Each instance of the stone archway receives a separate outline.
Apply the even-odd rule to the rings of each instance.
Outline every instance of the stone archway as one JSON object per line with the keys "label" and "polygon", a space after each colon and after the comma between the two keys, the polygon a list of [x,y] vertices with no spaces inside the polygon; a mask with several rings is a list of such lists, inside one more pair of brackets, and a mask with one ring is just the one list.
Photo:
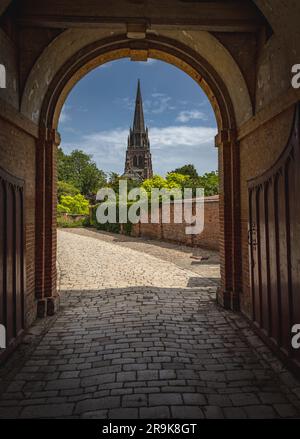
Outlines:
{"label": "stone archway", "polygon": [[[217,71],[200,54],[178,41],[167,37],[158,37],[150,34],[143,40],[129,40],[125,34],[98,40],[82,48],[67,59],[47,82],[44,94],[35,87],[31,88],[29,95],[30,85],[35,79],[32,74],[23,94],[22,111],[39,120],[39,138],[37,142],[37,167],[36,220],[37,228],[36,251],[36,294],[38,301],[38,316],[54,313],[57,295],[56,288],[56,148],[59,143],[59,136],[56,130],[61,109],[66,97],[73,86],[87,73],[94,68],[106,62],[126,57],[136,60],[145,60],[149,57],[165,61],[178,67],[192,77],[206,93],[215,112],[218,128],[216,143],[219,149],[220,201],[220,224],[221,286],[218,296],[219,303],[228,308],[239,310],[239,295],[242,289],[241,272],[240,224],[239,161],[237,134],[237,119],[240,123],[252,110],[247,88],[240,75],[239,79],[244,88],[239,88],[239,95],[243,90],[244,105],[242,109],[234,99]],[[40,101],[40,109],[34,115],[30,107],[36,102],[32,95]]]}

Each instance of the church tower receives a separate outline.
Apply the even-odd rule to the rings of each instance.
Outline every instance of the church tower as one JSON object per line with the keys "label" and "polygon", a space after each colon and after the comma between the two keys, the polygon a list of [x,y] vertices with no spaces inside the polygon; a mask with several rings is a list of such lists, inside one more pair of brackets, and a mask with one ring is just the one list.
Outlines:
{"label": "church tower", "polygon": [[126,153],[125,170],[124,177],[141,180],[141,181],[152,177],[153,174],[152,169],[152,160],[150,150],[150,145],[148,133],[148,128],[145,128],[144,116],[142,98],[141,94],[140,81],[138,81],[136,100],[134,117],[133,126],[130,130],[128,138],[128,144]]}

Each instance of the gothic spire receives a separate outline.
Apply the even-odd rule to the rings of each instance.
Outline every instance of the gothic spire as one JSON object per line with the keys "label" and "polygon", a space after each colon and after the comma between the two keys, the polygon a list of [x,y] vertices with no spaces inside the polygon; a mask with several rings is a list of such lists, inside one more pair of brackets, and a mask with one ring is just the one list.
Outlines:
{"label": "gothic spire", "polygon": [[136,99],[135,112],[134,116],[133,131],[136,132],[141,133],[145,133],[145,125],[144,120],[143,105],[141,91],[140,84],[140,80],[138,80],[137,92]]}
{"label": "gothic spire", "polygon": [[145,129],[145,125],[141,92],[140,81],[138,81],[136,99],[135,111],[133,125],[129,132],[125,163],[125,170],[123,176],[130,179],[134,179],[142,181],[148,178],[151,178],[153,174],[152,169],[152,160],[151,156],[148,129]]}

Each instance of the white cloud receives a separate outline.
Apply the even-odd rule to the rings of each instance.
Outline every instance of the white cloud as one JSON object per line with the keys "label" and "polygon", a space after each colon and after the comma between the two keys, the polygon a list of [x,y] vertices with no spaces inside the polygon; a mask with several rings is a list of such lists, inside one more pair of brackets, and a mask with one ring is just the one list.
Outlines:
{"label": "white cloud", "polygon": [[[189,163],[194,163],[201,173],[209,170],[213,170],[217,168],[217,152],[214,146],[214,138],[217,133],[217,128],[178,126],[163,127],[165,128],[154,127],[149,131],[154,171],[156,173],[163,174],[179,166]],[[110,171],[123,172],[127,143],[128,129],[119,128],[114,130],[102,131],[82,136],[76,143],[62,143],[63,148],[67,153],[76,148],[84,150],[87,154],[92,154],[94,159],[99,167],[107,172]]]}
{"label": "white cloud", "polygon": [[161,93],[155,92],[154,94],[153,92],[151,96],[154,98],[158,98],[165,97],[166,95],[165,93]]}
{"label": "white cloud", "polygon": [[118,98],[114,100],[114,102],[118,107],[120,104],[125,108],[131,110],[131,111],[134,110],[135,106],[135,99],[129,97],[125,97],[123,98]]}
{"label": "white cloud", "polygon": [[[174,110],[176,109],[172,102],[172,98],[167,95],[163,93],[152,93],[150,98],[144,100],[143,103],[144,113],[149,115],[150,114],[161,114],[167,111]],[[119,98],[115,100],[116,105],[121,105],[125,108],[133,111],[135,107],[135,100],[131,97],[127,97],[123,98]]]}
{"label": "white cloud", "polygon": [[169,146],[176,148],[176,146],[185,146],[194,147],[198,148],[199,146],[204,145],[211,141],[216,136],[217,132],[215,128],[200,127],[176,126],[169,126],[171,127],[157,128],[152,128],[149,134],[153,148],[157,149],[161,149],[162,147]]}
{"label": "white cloud", "polygon": [[191,120],[207,120],[206,114],[197,110],[192,110],[190,111],[181,111],[177,117],[176,120],[182,123],[185,123]]}
{"label": "white cloud", "polygon": [[71,115],[70,117],[69,111],[70,107],[68,105],[64,105],[61,112],[60,116],[59,121],[61,124],[65,124],[65,123],[70,121],[71,119]]}
{"label": "white cloud", "polygon": [[164,94],[161,94],[157,93],[152,95],[153,99],[154,98],[151,102],[150,108],[150,112],[153,114],[161,114],[167,111],[171,110],[175,110],[176,108],[175,106],[171,104],[172,98]]}

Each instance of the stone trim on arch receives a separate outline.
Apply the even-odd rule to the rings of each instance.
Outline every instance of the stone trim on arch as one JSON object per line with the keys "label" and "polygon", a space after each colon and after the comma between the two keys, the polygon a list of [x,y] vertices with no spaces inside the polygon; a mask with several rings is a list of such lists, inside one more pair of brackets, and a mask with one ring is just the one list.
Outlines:
{"label": "stone trim on arch", "polygon": [[[196,51],[179,41],[166,37],[149,34],[145,39],[136,41],[129,40],[126,35],[122,34],[96,40],[76,51],[63,62],[63,57],[56,53],[53,65],[48,58],[36,65],[37,71],[33,69],[25,88],[22,103],[22,111],[28,112],[27,117],[34,116],[39,126],[40,134],[37,144],[41,160],[37,160],[37,174],[39,178],[37,189],[36,217],[41,229],[39,235],[44,238],[43,245],[36,244],[36,259],[43,265],[36,273],[42,273],[43,277],[35,282],[41,286],[38,299],[39,315],[53,314],[59,299],[56,293],[56,146],[55,134],[61,109],[66,97],[73,86],[87,73],[94,68],[108,61],[129,57],[139,58],[139,54],[163,60],[176,66],[193,78],[206,93],[215,111],[219,132],[216,144],[219,148],[220,190],[220,244],[222,281],[218,301],[227,308],[238,309],[240,293],[242,289],[241,268],[241,246],[239,229],[240,211],[239,146],[237,142],[236,112],[241,108],[234,108],[232,100],[224,81],[211,64]],[[41,74],[48,65],[47,81],[41,81]],[[39,85],[30,90],[30,83]],[[44,191],[40,192],[39,187],[44,187]]]}
{"label": "stone trim on arch", "polygon": [[[44,51],[32,69],[25,85],[21,101],[21,112],[36,123],[38,123],[44,99],[49,86],[62,67],[66,64],[68,60],[86,48],[94,43],[99,47],[102,41],[111,38],[127,40],[128,46],[131,41],[117,31],[112,31],[93,29],[70,29],[59,35]],[[148,32],[145,40],[139,40],[143,42],[148,42],[153,40],[162,41],[166,39],[174,42],[175,46],[179,44],[186,47],[187,51],[192,50],[208,62],[222,80],[229,94],[234,110],[236,124],[239,126],[253,115],[253,110],[246,82],[236,62],[223,45],[210,33],[203,31],[166,31],[157,33]],[[94,67],[111,60],[123,57],[130,57],[134,59],[129,52],[121,54],[108,55],[95,63]],[[155,56],[155,54],[148,52],[148,57]],[[201,87],[205,90],[205,84],[201,83]],[[166,61],[173,63],[170,59]],[[186,73],[192,76],[191,72]],[[87,74],[88,70],[82,74]]]}

